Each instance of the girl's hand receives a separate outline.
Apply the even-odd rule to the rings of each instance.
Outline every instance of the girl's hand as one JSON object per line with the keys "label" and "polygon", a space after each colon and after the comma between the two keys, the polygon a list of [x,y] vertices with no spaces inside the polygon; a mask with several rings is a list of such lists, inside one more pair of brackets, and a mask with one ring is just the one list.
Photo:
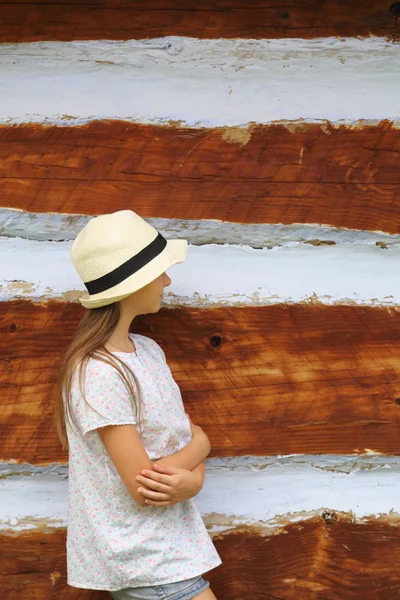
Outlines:
{"label": "girl's hand", "polygon": [[186,469],[163,466],[153,463],[153,471],[144,470],[137,476],[136,480],[145,487],[140,487],[138,490],[145,499],[146,505],[165,506],[171,505],[193,497],[198,494],[201,489],[203,481],[198,472],[190,471]]}

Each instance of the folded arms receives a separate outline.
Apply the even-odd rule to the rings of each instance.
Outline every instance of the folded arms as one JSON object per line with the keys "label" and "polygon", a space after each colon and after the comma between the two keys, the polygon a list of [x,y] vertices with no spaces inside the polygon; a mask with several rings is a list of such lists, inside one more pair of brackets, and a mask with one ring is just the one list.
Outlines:
{"label": "folded arms", "polygon": [[180,502],[196,495],[200,490],[204,481],[205,469],[204,460],[210,452],[210,444],[207,436],[201,428],[191,422],[192,438],[190,442],[180,450],[153,463],[150,459],[144,447],[140,437],[134,425],[111,425],[103,427],[97,429],[104,446],[129,493],[140,506],[154,505],[161,506],[166,506]]}

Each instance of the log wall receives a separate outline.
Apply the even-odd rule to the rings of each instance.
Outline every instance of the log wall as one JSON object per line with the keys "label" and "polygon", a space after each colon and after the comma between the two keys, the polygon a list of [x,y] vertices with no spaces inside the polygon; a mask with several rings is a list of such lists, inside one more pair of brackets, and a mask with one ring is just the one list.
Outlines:
{"label": "log wall", "polygon": [[[328,306],[308,304],[275,304],[270,306],[211,308],[165,308],[156,317],[137,318],[135,332],[153,336],[165,351],[175,379],[180,386],[184,401],[194,421],[204,427],[212,442],[212,456],[303,454],[332,454],[362,453],[369,451],[399,454],[400,379],[396,349],[400,335],[400,313],[398,308],[359,306]],[[75,303],[48,301],[43,305],[21,300],[0,303],[0,353],[4,364],[2,404],[6,420],[0,439],[0,457],[35,464],[48,464],[65,460],[52,427],[52,393],[62,349],[67,346],[84,309]],[[193,373],[193,355],[199,363]]]}
{"label": "log wall", "polygon": [[396,35],[398,31],[398,20],[399,10],[396,2],[391,3],[380,0],[365,0],[357,6],[357,10],[349,3],[344,3],[339,0],[318,2],[314,0],[305,0],[298,6],[287,0],[276,2],[269,0],[224,0],[208,1],[160,0],[149,3],[144,0],[126,0],[119,2],[108,0],[91,1],[81,0],[72,4],[64,1],[55,4],[50,0],[4,1],[0,2],[0,19],[3,24],[0,40],[4,42],[14,42],[46,40],[135,39],[182,35],[202,38],[235,37],[244,38],[270,38],[293,37],[308,38],[328,36],[343,36]]}
{"label": "log wall", "polygon": [[307,224],[316,223],[337,227],[398,233],[400,216],[396,200],[400,181],[400,130],[391,121],[353,127],[332,124],[254,125],[244,129],[233,127],[206,129],[151,126],[113,121],[96,121],[83,126],[69,127],[34,125],[0,126],[0,191],[10,201],[5,206],[31,211],[92,214],[123,209],[133,196],[138,212],[145,217],[175,218],[188,220],[209,219],[239,223]]}
{"label": "log wall", "polygon": [[92,216],[127,208],[135,210],[166,236],[189,239],[187,261],[170,269],[172,281],[160,313],[137,318],[131,330],[154,338],[162,346],[189,413],[208,433],[212,446],[205,485],[196,501],[224,564],[206,575],[218,600],[276,598],[299,600],[392,600],[400,593],[398,570],[400,518],[399,452],[400,366],[398,352],[400,329],[399,241],[400,73],[398,54],[400,3],[369,0],[359,4],[307,0],[300,5],[257,0],[144,2],[137,0],[55,3],[49,0],[0,2],[0,408],[0,593],[6,600],[106,600],[108,593],[72,588],[66,584],[65,541],[67,518],[68,455],[60,449],[52,423],[52,398],[59,361],[84,310],[77,300],[84,289],[70,262],[69,249],[78,232]]}
{"label": "log wall", "polygon": [[[389,523],[384,519],[374,519],[361,524],[352,523],[346,515],[327,513],[323,516],[307,519],[300,524],[286,525],[279,534],[271,536],[262,529],[255,527],[240,528],[214,537],[213,541],[223,561],[219,574],[213,573],[207,577],[217,598],[241,598],[245,600],[262,599],[261,590],[270,590],[267,597],[294,600],[322,600],[332,596],[332,587],[337,597],[361,596],[367,600],[375,600],[379,598],[394,598],[399,594],[400,584],[398,573],[390,566],[399,559],[399,525],[394,521]],[[27,532],[17,535],[0,535],[2,552],[1,561],[0,585],[8,600],[40,600],[44,598],[66,600],[108,600],[108,592],[81,590],[67,586],[65,578],[65,531],[61,529],[46,533]],[[26,573],[27,569],[31,573],[28,580]]]}

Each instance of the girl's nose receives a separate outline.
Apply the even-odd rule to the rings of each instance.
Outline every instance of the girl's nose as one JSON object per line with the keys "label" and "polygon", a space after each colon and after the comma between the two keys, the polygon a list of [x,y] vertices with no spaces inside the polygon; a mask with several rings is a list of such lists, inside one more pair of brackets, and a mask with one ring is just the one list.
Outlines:
{"label": "girl's nose", "polygon": [[170,278],[167,274],[168,273],[164,273],[165,277],[165,281],[164,286],[165,287],[169,286],[171,283],[172,282]]}

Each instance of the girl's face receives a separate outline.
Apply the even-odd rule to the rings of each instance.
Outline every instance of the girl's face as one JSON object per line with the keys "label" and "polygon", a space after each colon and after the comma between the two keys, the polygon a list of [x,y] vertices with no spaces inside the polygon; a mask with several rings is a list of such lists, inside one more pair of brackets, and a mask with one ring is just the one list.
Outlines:
{"label": "girl's face", "polygon": [[123,304],[127,305],[136,315],[143,314],[154,313],[159,311],[161,304],[164,288],[171,284],[171,280],[165,271],[159,276],[144,287],[125,298],[120,301]]}

